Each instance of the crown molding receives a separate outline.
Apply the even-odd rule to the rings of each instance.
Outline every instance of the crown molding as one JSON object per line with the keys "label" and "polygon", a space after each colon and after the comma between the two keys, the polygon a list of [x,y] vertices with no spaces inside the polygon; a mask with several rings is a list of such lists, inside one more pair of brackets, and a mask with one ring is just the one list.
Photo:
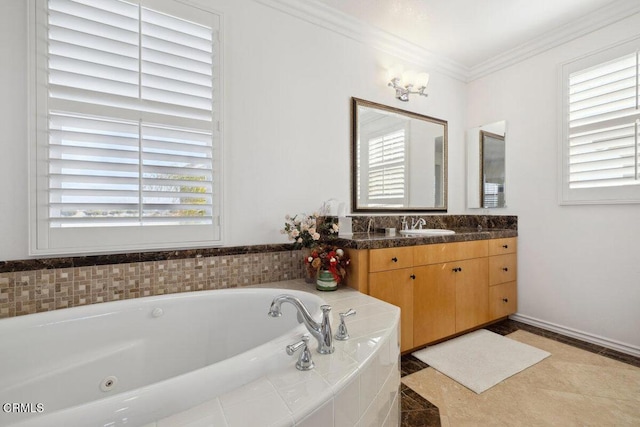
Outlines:
{"label": "crown molding", "polygon": [[441,56],[406,40],[386,32],[315,0],[253,0],[259,3],[318,26],[337,33],[378,50],[431,71],[438,72],[464,82],[470,82],[544,52],[640,12],[640,2],[636,0],[618,0],[578,19],[487,60],[470,68],[446,57]]}
{"label": "crown molding", "polygon": [[372,26],[314,0],[253,0],[259,3],[323,28],[335,32],[380,51],[395,56],[400,59],[425,68],[427,71],[440,73],[464,82],[468,81],[469,68],[445,57],[439,56],[434,53],[406,40]]}
{"label": "crown molding", "polygon": [[472,81],[522,61],[607,26],[640,12],[640,2],[636,0],[618,0],[591,13],[546,33],[542,36],[538,37],[472,67],[468,75],[468,81]]}

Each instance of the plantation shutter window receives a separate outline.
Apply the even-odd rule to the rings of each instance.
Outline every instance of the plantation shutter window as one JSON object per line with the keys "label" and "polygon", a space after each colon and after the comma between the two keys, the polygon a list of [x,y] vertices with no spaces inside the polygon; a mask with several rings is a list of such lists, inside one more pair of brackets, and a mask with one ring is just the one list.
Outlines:
{"label": "plantation shutter window", "polygon": [[219,88],[218,15],[174,1],[72,0],[38,1],[38,74],[37,97],[38,123],[37,146],[37,215],[36,252],[81,252],[105,249],[174,247],[180,245],[211,244],[219,240],[219,172],[218,145]]}
{"label": "plantation shutter window", "polygon": [[369,139],[368,144],[368,196],[370,203],[376,203],[376,200],[385,204],[397,202],[401,204],[405,197],[405,172],[406,168],[405,163],[405,129],[400,129],[386,134]]}
{"label": "plantation shutter window", "polygon": [[634,42],[564,67],[564,75],[566,91],[565,122],[563,157],[563,188],[561,202],[570,203],[611,203],[640,201],[640,137],[638,128],[640,123],[640,83],[639,42]]}

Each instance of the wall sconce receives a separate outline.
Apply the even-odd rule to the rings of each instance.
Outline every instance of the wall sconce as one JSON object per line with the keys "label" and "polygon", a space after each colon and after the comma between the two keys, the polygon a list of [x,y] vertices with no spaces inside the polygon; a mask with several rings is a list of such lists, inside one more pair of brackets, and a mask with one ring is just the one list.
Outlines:
{"label": "wall sconce", "polygon": [[429,96],[425,93],[429,78],[429,74],[424,72],[420,73],[416,73],[409,71],[403,73],[400,67],[399,69],[389,69],[389,75],[390,81],[387,85],[396,91],[396,98],[404,102],[408,102],[410,94],[416,94],[424,96]]}

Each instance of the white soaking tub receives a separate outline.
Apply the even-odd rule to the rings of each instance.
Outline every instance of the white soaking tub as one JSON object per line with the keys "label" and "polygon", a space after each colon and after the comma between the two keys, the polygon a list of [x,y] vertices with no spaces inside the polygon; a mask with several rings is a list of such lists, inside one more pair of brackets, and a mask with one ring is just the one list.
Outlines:
{"label": "white soaking tub", "polygon": [[[300,298],[317,321],[321,316],[319,306],[325,302],[319,296],[300,291],[268,288],[206,291],[136,299],[92,305],[0,320],[0,403],[4,405],[0,414],[0,425],[41,426],[131,426],[144,425],[180,412],[221,395],[295,362],[284,350],[286,345],[295,342],[307,329],[298,323],[295,308],[290,304],[282,304],[283,316],[271,319],[267,314],[272,298],[284,292]],[[312,337],[311,344],[315,354],[315,341]]]}

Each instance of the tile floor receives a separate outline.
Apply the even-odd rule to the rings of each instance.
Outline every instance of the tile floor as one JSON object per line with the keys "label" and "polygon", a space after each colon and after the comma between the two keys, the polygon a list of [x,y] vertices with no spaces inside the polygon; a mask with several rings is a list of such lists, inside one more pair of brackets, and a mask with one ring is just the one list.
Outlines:
{"label": "tile floor", "polygon": [[505,320],[485,328],[501,335],[508,335],[512,338],[551,352],[551,357],[479,395],[458,384],[409,354],[401,357],[401,398],[401,427],[497,425],[541,425],[560,425],[564,426],[601,425],[631,426],[640,425],[640,358],[510,320]]}

